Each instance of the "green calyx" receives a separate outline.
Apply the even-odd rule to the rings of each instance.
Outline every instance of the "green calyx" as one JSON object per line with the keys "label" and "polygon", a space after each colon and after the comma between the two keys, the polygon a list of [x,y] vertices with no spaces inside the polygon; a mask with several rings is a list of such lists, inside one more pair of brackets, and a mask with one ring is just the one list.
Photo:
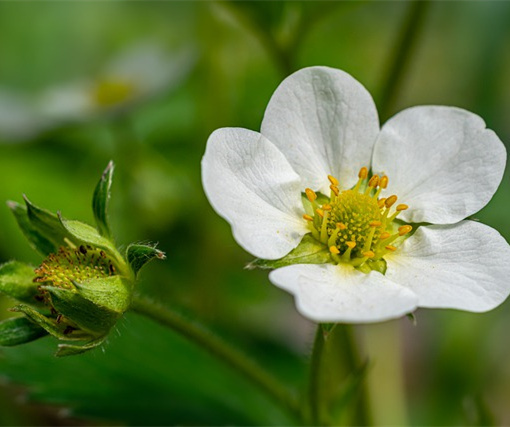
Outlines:
{"label": "green calyx", "polygon": [[22,303],[11,310],[24,314],[24,320],[9,320],[0,326],[0,345],[16,345],[27,342],[48,334],[62,341],[72,341],[76,344],[62,343],[56,356],[79,354],[101,345],[114,325],[131,304],[136,277],[141,267],[153,259],[164,259],[165,255],[152,245],[136,244],[129,245],[124,257],[117,249],[113,240],[108,219],[108,206],[111,194],[114,166],[110,161],[95,189],[92,204],[96,227],[74,220],[67,220],[60,214],[55,214],[37,206],[25,197],[25,206],[12,202],[7,202],[21,229],[32,246],[45,257],[38,268],[14,261],[0,266],[0,291]]}

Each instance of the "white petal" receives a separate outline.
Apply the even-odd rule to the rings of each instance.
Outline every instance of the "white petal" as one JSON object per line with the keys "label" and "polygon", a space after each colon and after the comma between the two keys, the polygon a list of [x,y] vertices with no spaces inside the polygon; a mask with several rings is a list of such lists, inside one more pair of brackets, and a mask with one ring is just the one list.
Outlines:
{"label": "white petal", "polygon": [[357,174],[362,166],[369,166],[374,143],[379,131],[378,115],[372,98],[366,89],[350,75],[342,71],[326,67],[309,67],[301,70],[291,75],[282,82],[273,95],[266,110],[262,124],[261,133],[274,143],[285,155],[291,164],[301,177],[305,186],[329,194],[328,173],[339,179],[342,188],[350,188],[357,180]]}
{"label": "white petal", "polygon": [[368,274],[361,273],[349,265],[334,265],[330,264],[312,265],[299,264],[278,269],[270,273],[269,279],[277,286],[295,295],[297,309],[305,316],[315,321],[320,322],[365,323],[377,322],[399,317],[414,310],[417,303],[417,297],[409,290],[392,282],[380,273],[374,271]]}
{"label": "white petal", "polygon": [[302,190],[299,177],[279,150],[260,134],[246,129],[236,128],[224,128],[216,131],[209,137],[205,154],[202,161],[202,179],[205,192],[214,209],[232,225],[234,237],[240,245],[255,256],[267,259],[276,259],[285,255],[299,243],[303,235],[309,232],[302,217],[304,212],[301,197]]}
{"label": "white petal", "polygon": [[402,213],[401,217],[407,221],[416,222],[429,222],[439,224],[448,224],[457,222],[476,212],[486,205],[495,192],[502,178],[506,160],[506,151],[502,143],[492,130],[486,129],[484,121],[477,115],[458,108],[434,106],[421,106],[404,110],[389,120],[383,127],[375,146],[372,167],[375,172],[388,174],[389,182],[386,194],[396,193],[400,200],[410,206],[409,210]]}
{"label": "white petal", "polygon": [[430,307],[453,308],[477,312],[481,312],[493,309],[504,301],[510,293],[510,247],[501,235],[495,230],[483,224],[472,221],[463,221],[454,225],[438,225],[421,227],[391,256],[386,256],[387,264],[386,278],[409,288],[419,296],[419,307]]}

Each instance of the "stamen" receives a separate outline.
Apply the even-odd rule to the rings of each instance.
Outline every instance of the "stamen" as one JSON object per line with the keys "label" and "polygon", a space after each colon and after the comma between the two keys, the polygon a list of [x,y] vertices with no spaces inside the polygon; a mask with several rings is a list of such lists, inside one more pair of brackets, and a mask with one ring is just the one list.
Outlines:
{"label": "stamen", "polygon": [[395,246],[391,245],[386,245],[385,248],[386,249],[393,252],[394,250],[395,252],[397,248]]}
{"label": "stamen", "polygon": [[383,232],[380,236],[380,240],[384,240],[391,236],[392,235],[388,232]]}
{"label": "stamen", "polygon": [[389,180],[387,176],[382,176],[380,180],[379,185],[382,189],[386,189],[388,184]]}
{"label": "stamen", "polygon": [[324,211],[321,209],[317,208],[316,211],[316,212],[320,217],[324,217]]}
{"label": "stamen", "polygon": [[328,175],[328,178],[331,183],[333,186],[337,186],[337,187],[339,186],[339,182],[336,178],[331,175]]}
{"label": "stamen", "polygon": [[356,247],[356,242],[350,241],[348,241],[347,243],[346,241],[347,249],[342,256],[341,259],[346,262],[349,262],[350,260],[352,250]]}
{"label": "stamen", "polygon": [[339,249],[335,246],[330,246],[330,248],[329,249],[332,254],[338,255],[340,253]]}
{"label": "stamen", "polygon": [[404,225],[398,228],[398,234],[401,236],[405,236],[403,235],[410,233],[408,232],[412,231],[412,226],[410,225]]}
{"label": "stamen", "polygon": [[378,200],[378,205],[381,210],[384,206],[385,207],[386,198],[382,198]]}
{"label": "stamen", "polygon": [[330,184],[330,188],[332,192],[333,192],[335,196],[338,196],[340,192],[338,187],[332,184],[331,186]]}
{"label": "stamen", "polygon": [[308,221],[313,221],[313,217],[307,214],[304,214],[303,216],[303,220],[304,219]]}
{"label": "stamen", "polygon": [[338,222],[337,224],[336,222],[336,227],[341,230],[345,230],[347,227],[346,225],[340,222]]}
{"label": "stamen", "polygon": [[398,206],[397,204],[396,210],[400,212],[401,211],[406,210],[408,209],[408,205],[404,204],[399,204]]}
{"label": "stamen", "polygon": [[367,195],[369,194],[371,190],[377,188],[379,181],[379,176],[377,175],[375,175],[371,177],[368,183],[368,185],[365,191],[365,195]]}
{"label": "stamen", "polygon": [[362,167],[359,172],[358,176],[359,178],[364,180],[365,179],[368,177],[368,169],[366,167]]}
{"label": "stamen", "polygon": [[388,197],[385,202],[385,206],[389,209],[397,200],[397,196],[395,195],[391,195],[393,196]]}
{"label": "stamen", "polygon": [[317,198],[317,194],[311,189],[310,188],[306,188],[305,191],[306,195],[309,200],[309,201],[313,203]]}
{"label": "stamen", "polygon": [[376,254],[372,251],[368,251],[363,253],[363,256],[369,258],[373,258],[375,255]]}

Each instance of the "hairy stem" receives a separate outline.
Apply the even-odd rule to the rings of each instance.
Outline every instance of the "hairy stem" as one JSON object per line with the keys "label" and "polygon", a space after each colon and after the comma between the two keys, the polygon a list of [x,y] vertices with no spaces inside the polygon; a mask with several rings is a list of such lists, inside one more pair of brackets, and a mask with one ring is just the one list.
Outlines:
{"label": "hairy stem", "polygon": [[174,309],[161,306],[148,298],[136,295],[131,306],[132,311],[149,318],[167,327],[180,334],[197,345],[205,349],[249,380],[276,401],[280,403],[288,412],[298,418],[302,417],[298,402],[292,392],[284,386],[273,376],[245,354],[221,338],[215,333],[204,325],[194,320],[190,320]]}

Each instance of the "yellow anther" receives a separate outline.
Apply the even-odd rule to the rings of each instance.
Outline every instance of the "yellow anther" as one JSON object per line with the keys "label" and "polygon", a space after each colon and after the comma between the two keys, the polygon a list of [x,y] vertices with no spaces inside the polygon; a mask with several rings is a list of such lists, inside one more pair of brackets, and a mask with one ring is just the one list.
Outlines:
{"label": "yellow anther", "polygon": [[340,192],[339,189],[339,188],[334,185],[330,185],[330,188],[333,193],[337,196],[338,196]]}
{"label": "yellow anther", "polygon": [[333,207],[329,204],[326,204],[322,205],[322,210],[326,211],[330,211],[332,208]]}
{"label": "yellow anther", "polygon": [[372,188],[376,188],[378,186],[379,182],[379,176],[377,175],[375,175],[371,177],[369,181],[368,186]]}
{"label": "yellow anther", "polygon": [[334,177],[332,175],[328,175],[328,178],[332,185],[337,186],[339,185],[339,181]]}
{"label": "yellow anther", "polygon": [[358,177],[361,179],[366,179],[368,176],[368,169],[366,167],[362,167],[359,172]]}
{"label": "yellow anther", "polygon": [[315,192],[311,189],[310,188],[306,188],[305,191],[306,195],[310,202],[314,202],[317,198],[317,196]]}
{"label": "yellow anther", "polygon": [[408,205],[404,204],[399,204],[398,206],[397,204],[396,210],[399,211],[403,211],[408,209]]}
{"label": "yellow anther", "polygon": [[353,249],[356,247],[356,242],[352,241],[348,241],[347,243],[346,241],[346,246],[347,244],[348,248]]}
{"label": "yellow anther", "polygon": [[387,245],[386,247],[385,245],[385,249],[389,250],[390,251],[396,251],[397,248],[395,246],[391,245]]}
{"label": "yellow anther", "polygon": [[368,224],[372,227],[380,227],[382,226],[382,222],[380,221],[372,221]]}
{"label": "yellow anther", "polygon": [[379,199],[377,203],[378,203],[378,207],[382,209],[385,206],[386,198],[383,198]]}
{"label": "yellow anther", "polygon": [[398,228],[398,233],[401,237],[402,236],[408,233],[412,230],[412,226],[410,225],[405,225]]}
{"label": "yellow anther", "polygon": [[372,251],[368,251],[363,253],[363,256],[369,258],[373,258],[375,255],[376,254]]}
{"label": "yellow anther", "polygon": [[337,224],[336,222],[336,227],[341,230],[345,230],[347,227],[344,223],[338,222]]}
{"label": "yellow anther", "polygon": [[303,220],[304,219],[308,221],[313,221],[313,217],[307,214],[304,214],[303,216]]}
{"label": "yellow anther", "polygon": [[331,246],[329,249],[332,254],[336,254],[336,255],[340,253],[339,249],[335,246]]}
{"label": "yellow anther", "polygon": [[382,176],[384,177],[381,177],[379,182],[379,186],[384,189],[387,188],[388,182],[389,181],[387,176]]}
{"label": "yellow anther", "polygon": [[386,239],[392,235],[388,232],[384,232],[380,235],[379,239],[380,237],[380,240],[382,240]]}
{"label": "yellow anther", "polygon": [[324,217],[324,211],[321,209],[316,209],[316,212],[319,216]]}
{"label": "yellow anther", "polygon": [[388,208],[390,208],[397,200],[397,196],[395,195],[391,195],[393,196],[388,197],[385,202],[385,206]]}

